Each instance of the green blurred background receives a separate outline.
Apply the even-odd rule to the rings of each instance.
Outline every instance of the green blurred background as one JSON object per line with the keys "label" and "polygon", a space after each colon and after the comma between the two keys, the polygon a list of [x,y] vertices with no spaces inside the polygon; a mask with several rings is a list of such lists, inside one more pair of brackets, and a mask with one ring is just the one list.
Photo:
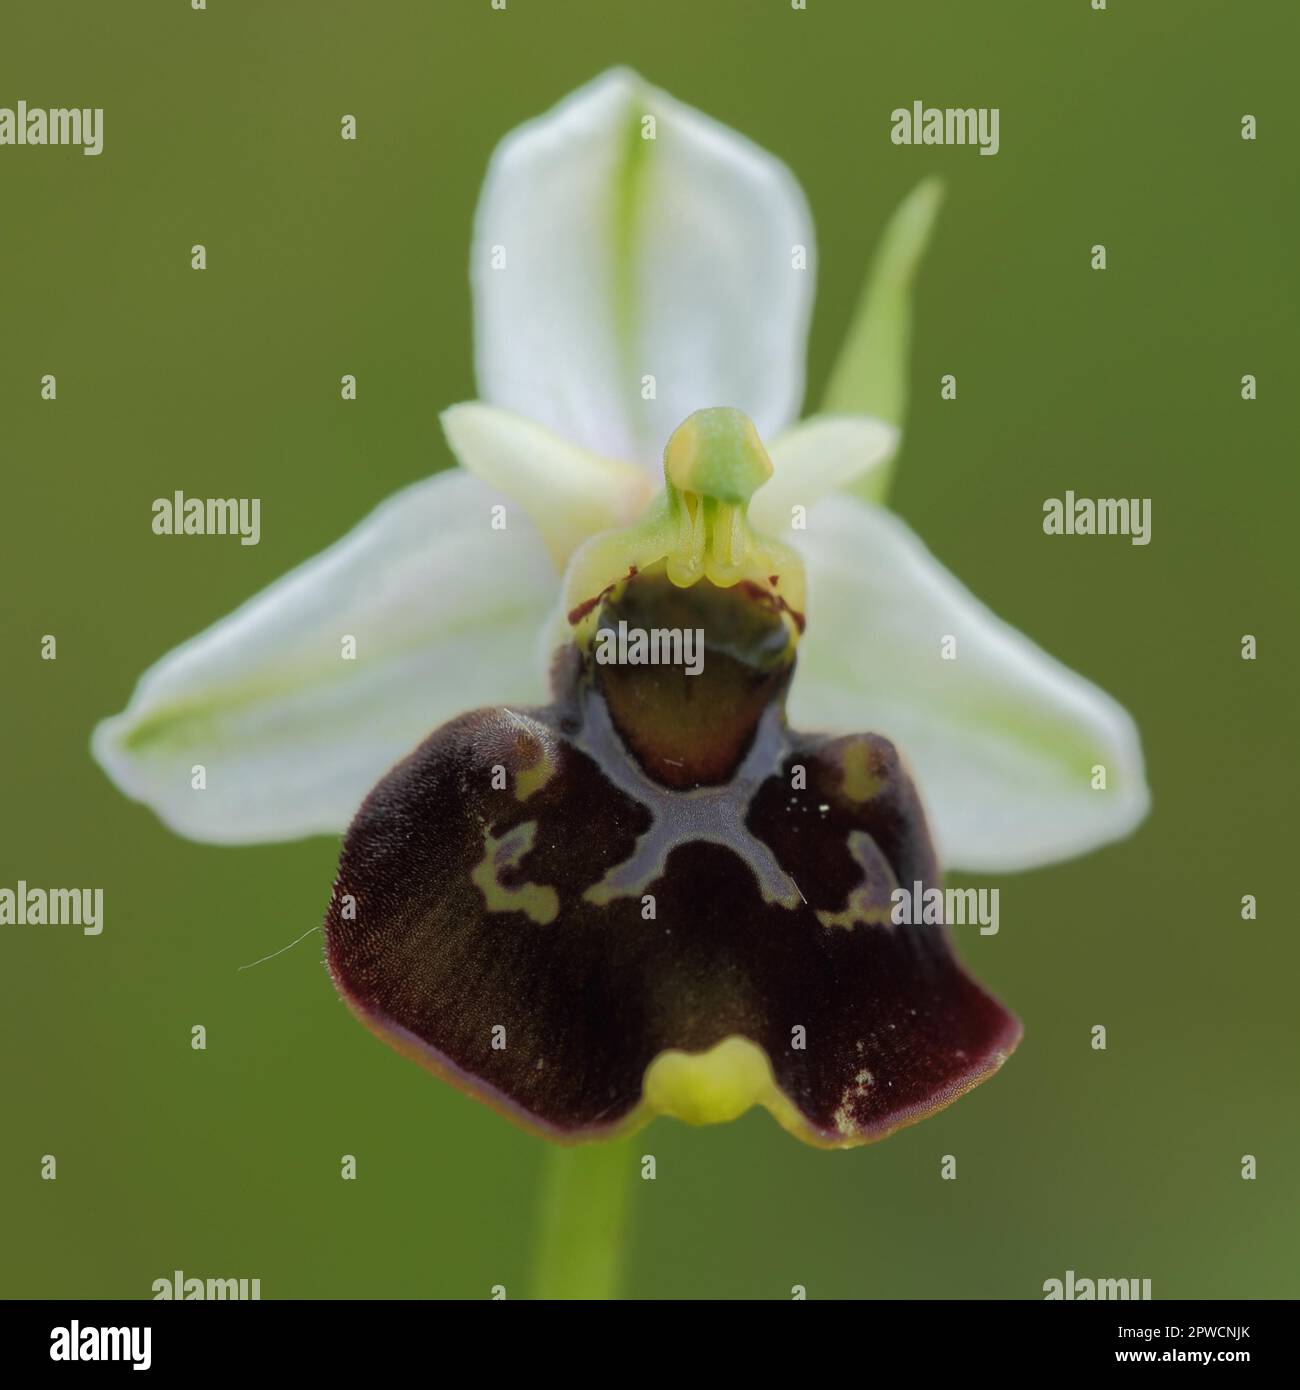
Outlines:
{"label": "green blurred background", "polygon": [[[329,840],[231,851],[180,841],[115,791],[88,756],[88,735],[154,659],[335,538],[395,488],[449,463],[435,413],[473,392],[467,265],[470,220],[486,159],[500,136],[612,63],[623,62],[783,156],[803,183],[817,220],[821,261],[808,399],[817,401],[882,222],[923,174],[943,173],[950,194],[919,286],[910,425],[893,501],[944,562],[999,612],[1129,705],[1144,733],[1155,811],[1133,840],[1056,869],[1003,879],[1000,935],[961,935],[964,959],[1025,1020],[1025,1041],[1000,1076],[937,1117],[868,1149],[830,1155],[799,1146],[760,1111],[722,1129],[656,1123],[639,1147],[658,1156],[658,1181],[637,1184],[627,1291],[638,1296],[834,1297],[1037,1297],[1050,1276],[1149,1276],[1156,1296],[1298,1296],[1296,919],[1285,898],[1296,807],[1295,335],[1297,212],[1294,62],[1300,30],[1291,1],[1113,0],[882,3],[697,0],[403,3],[158,1],[7,7],[0,58],[0,104],[105,106],[106,151],[0,149],[0,453],[4,457],[0,884],[103,885],[108,926],[98,939],[50,928],[0,928],[2,1293],[143,1297],[169,1272],[261,1278],[264,1296],[486,1296],[494,1283],[524,1293],[543,1146],[372,1040],[334,997],[314,937],[255,970],[237,971],[312,927],[326,906],[338,846]],[[263,498],[261,545],[153,537],[149,503],[175,491]],[[914,101],[1001,107],[1001,154],[891,146],[888,112]],[[1040,505],[1065,491],[1153,498],[1153,544],[1045,538]],[[359,401],[339,401],[342,372],[359,375]],[[58,374],[58,402],[38,399],[42,373]],[[939,401],[942,373],[958,375],[959,400]],[[1259,921],[1240,920],[1241,894],[1258,894]],[[357,143],[339,140],[341,114],[358,115]],[[1259,636],[1259,661],[1238,658],[1244,632]],[[1089,270],[1092,243],[1108,245],[1109,270]],[[1258,375],[1260,400],[1240,400],[1242,373]],[[188,268],[193,242],[208,245],[209,270]],[[341,1154],[358,1156],[358,1181],[339,1180]],[[38,659],[45,632],[58,635],[58,661]],[[1238,138],[1244,112],[1258,116],[1258,141]],[[57,1182],[39,1180],[43,1153],[58,1156]],[[1092,1024],[1108,1026],[1109,1051],[1090,1049]],[[192,1024],[207,1026],[208,1051],[190,1050]]]}

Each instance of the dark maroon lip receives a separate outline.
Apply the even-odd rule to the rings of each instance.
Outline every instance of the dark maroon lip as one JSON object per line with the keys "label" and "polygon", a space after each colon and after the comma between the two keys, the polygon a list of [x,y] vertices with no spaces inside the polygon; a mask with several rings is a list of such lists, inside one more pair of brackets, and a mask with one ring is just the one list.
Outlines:
{"label": "dark maroon lip", "polygon": [[[781,614],[738,589],[697,594],[686,607],[662,606],[649,586],[650,612],[702,614],[708,642],[700,674],[596,666],[579,651],[556,664],[556,701],[542,708],[478,710],[445,724],[372,790],[347,833],[325,929],[331,975],[354,1011],[398,1050],[543,1135],[573,1140],[607,1135],[638,1117],[646,1068],[665,1051],[705,1052],[731,1036],[750,1040],[767,1056],[776,1086],[812,1142],[865,1143],[946,1105],[996,1069],[1020,1039],[1020,1024],[961,968],[944,927],[900,925],[890,915],[894,890],[942,883],[919,798],[892,744],[872,733],[836,738],[790,731],[783,710],[792,667]],[[624,594],[600,619],[640,611]]]}

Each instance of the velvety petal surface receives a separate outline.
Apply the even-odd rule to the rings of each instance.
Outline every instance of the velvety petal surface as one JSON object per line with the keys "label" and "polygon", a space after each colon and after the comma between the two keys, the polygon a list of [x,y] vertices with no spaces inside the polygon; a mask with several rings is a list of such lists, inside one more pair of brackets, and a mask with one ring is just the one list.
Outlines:
{"label": "velvety petal surface", "polygon": [[[126,709],[95,728],[92,745],[96,758],[123,792],[151,806],[171,829],[193,838],[223,843],[281,840],[345,829],[367,791],[388,768],[446,718],[491,699],[537,699],[545,689],[537,652],[537,634],[558,590],[558,578],[539,535],[519,509],[506,504],[506,530],[492,530],[491,507],[504,499],[457,470],[415,484],[390,497],[348,535],[158,662],[141,677]],[[204,767],[206,787],[193,786],[195,765]],[[346,637],[355,639],[355,659],[344,659]]]}
{"label": "velvety petal surface", "polygon": [[803,195],[787,167],[740,135],[648,84],[626,69],[611,70],[504,138],[492,157],[476,215],[471,266],[479,395],[486,401],[530,418],[596,454],[641,461],[657,475],[663,447],[672,430],[697,408],[726,404],[745,410],[765,437],[773,437],[796,416],[802,398],[805,344],[815,276],[812,224]]}
{"label": "velvety petal surface", "polygon": [[[892,891],[940,881],[918,798],[890,743],[873,735],[803,738],[785,728],[780,701],[789,677],[784,616],[735,589],[671,589],[662,575],[640,573],[606,597],[597,630],[612,632],[652,613],[700,621],[707,645],[700,674],[669,666],[600,665],[573,646],[557,669],[557,701],[548,707],[483,709],[446,724],[374,788],[347,834],[326,927],[327,958],[336,984],[358,1016],[391,1045],[535,1130],[562,1140],[605,1137],[663,1111],[694,1122],[725,1120],[758,1102],[801,1138],[826,1147],[861,1144],[934,1111],[995,1071],[1019,1038],[1019,1024],[960,968],[941,925],[897,925],[891,918]],[[720,763],[711,716],[722,708],[725,728],[744,735]]]}
{"label": "velvety petal surface", "polygon": [[[1090,681],[1067,668],[989,610],[940,564],[901,520],[878,507],[839,497],[824,499],[809,512],[807,531],[782,533],[802,552],[807,566],[809,630],[791,703],[791,717],[805,727],[846,731],[866,724],[889,735],[908,761],[922,790],[942,859],[953,867],[987,872],[1020,870],[1072,857],[1129,834],[1145,816],[1149,803],[1140,742],[1133,720],[1120,704]],[[1105,768],[1105,790],[1093,790],[1094,767]],[[943,642],[955,637],[955,659],[943,659]]]}

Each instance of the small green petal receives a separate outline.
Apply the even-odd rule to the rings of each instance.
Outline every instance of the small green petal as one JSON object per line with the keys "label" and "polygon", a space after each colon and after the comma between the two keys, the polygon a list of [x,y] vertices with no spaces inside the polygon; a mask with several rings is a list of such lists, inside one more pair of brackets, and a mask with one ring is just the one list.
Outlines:
{"label": "small green petal", "polygon": [[900,432],[896,427],[864,416],[834,416],[817,414],[802,421],[772,442],[773,477],[756,492],[748,514],[757,528],[776,537],[792,526],[795,505],[809,506],[826,493],[848,490],[867,499],[883,503],[888,481],[889,465],[898,446]]}
{"label": "small green petal", "polygon": [[892,215],[878,247],[855,315],[831,376],[821,408],[824,413],[868,415],[900,427],[906,410],[908,361],[911,329],[911,290],[916,269],[928,243],[943,196],[942,183],[931,177],[917,186]]}
{"label": "small green petal", "polygon": [[560,571],[576,548],[594,533],[628,523],[641,511],[652,489],[644,471],[635,465],[599,456],[568,442],[538,423],[476,400],[451,406],[440,417],[446,439],[463,468],[519,504],[538,531]]}

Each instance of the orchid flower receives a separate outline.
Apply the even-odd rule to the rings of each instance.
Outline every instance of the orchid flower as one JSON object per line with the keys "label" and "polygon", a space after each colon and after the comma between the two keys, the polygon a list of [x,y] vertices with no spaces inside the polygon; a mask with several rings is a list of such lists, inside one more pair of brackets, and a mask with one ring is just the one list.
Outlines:
{"label": "orchid flower", "polygon": [[[778,159],[624,70],[612,70],[506,137],[493,155],[475,218],[471,256],[478,400],[446,409],[442,427],[461,467],[407,486],[341,540],[151,667],[123,711],[94,730],[93,752],[119,787],[192,839],[239,844],[349,831],[326,927],[334,980],[357,1013],[395,1046],[553,1139],[602,1137],[661,1113],[711,1122],[760,1102],[799,1137],[834,1147],[862,1143],[944,1104],[996,1068],[1020,1035],[1016,1021],[962,972],[943,937],[889,924],[889,888],[938,881],[938,862],[977,872],[1020,870],[1082,853],[1130,833],[1148,808],[1138,733],[1120,705],[987,610],[883,504],[903,417],[910,286],[939,202],[926,183],[892,217],[821,411],[799,420],[815,271],[814,228],[796,180]],[[595,638],[621,621],[672,618],[708,634],[701,679],[593,662]],[[209,769],[204,791],[190,785],[195,763]]]}

